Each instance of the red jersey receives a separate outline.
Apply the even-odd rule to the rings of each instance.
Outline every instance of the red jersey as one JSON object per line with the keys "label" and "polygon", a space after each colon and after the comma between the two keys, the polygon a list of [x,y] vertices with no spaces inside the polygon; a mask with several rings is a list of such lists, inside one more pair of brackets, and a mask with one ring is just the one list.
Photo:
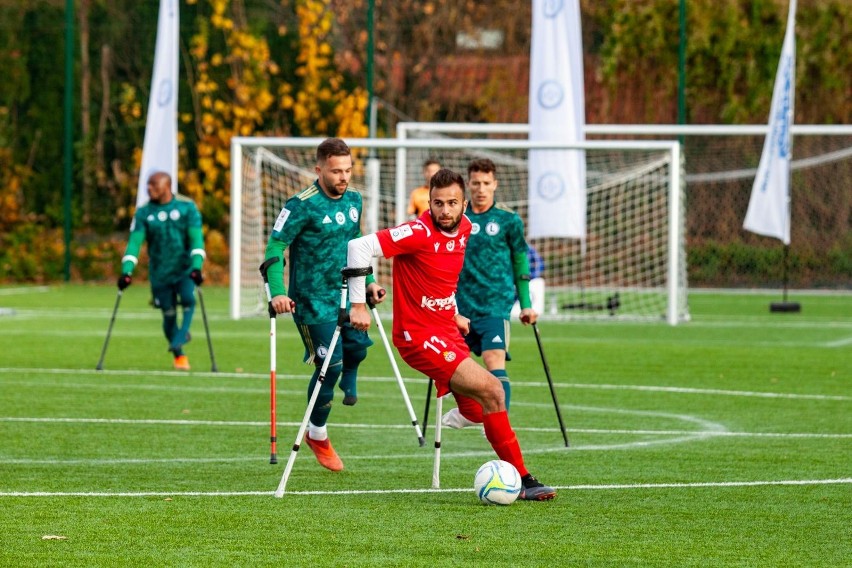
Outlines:
{"label": "red jersey", "polygon": [[459,277],[464,261],[464,255],[472,224],[464,214],[456,232],[452,235],[447,235],[435,227],[430,212],[427,211],[416,220],[376,233],[385,258],[393,258],[393,337],[395,345],[411,341],[412,336],[430,335],[438,332],[451,335],[459,333],[454,317],[457,312],[455,294]]}

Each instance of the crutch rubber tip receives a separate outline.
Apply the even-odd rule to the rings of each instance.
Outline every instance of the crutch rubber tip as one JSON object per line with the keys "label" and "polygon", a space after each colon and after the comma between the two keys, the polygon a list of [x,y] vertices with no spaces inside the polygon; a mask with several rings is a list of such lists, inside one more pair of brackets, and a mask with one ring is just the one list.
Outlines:
{"label": "crutch rubber tip", "polygon": [[420,447],[424,447],[426,444],[425,438],[423,437],[419,437],[418,439],[419,445]]}
{"label": "crutch rubber tip", "polygon": [[271,464],[276,464],[278,463],[277,456],[276,454],[272,454],[269,462]]}
{"label": "crutch rubber tip", "polygon": [[274,497],[277,498],[283,498],[284,492],[282,491],[277,491],[274,493]]}

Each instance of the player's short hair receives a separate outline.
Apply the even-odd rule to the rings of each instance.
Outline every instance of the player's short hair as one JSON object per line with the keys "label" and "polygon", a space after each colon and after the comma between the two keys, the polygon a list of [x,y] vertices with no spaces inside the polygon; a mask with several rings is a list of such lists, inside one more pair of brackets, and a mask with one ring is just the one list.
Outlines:
{"label": "player's short hair", "polygon": [[463,177],[456,172],[446,168],[442,168],[433,175],[430,181],[430,198],[431,196],[431,190],[437,188],[439,189],[448,187],[456,183],[461,189],[464,196],[465,192],[465,183]]}
{"label": "player's short hair", "polygon": [[431,158],[423,162],[422,168],[424,169],[432,165],[436,165],[440,167],[442,165],[441,164],[437,159]]}
{"label": "player's short hair", "polygon": [[329,157],[338,156],[351,156],[351,150],[345,142],[339,138],[327,138],[317,147],[316,156],[317,163],[324,163]]}
{"label": "player's short hair", "polygon": [[479,158],[470,162],[467,169],[469,178],[472,172],[492,173],[496,175],[496,166],[493,161],[487,158]]}

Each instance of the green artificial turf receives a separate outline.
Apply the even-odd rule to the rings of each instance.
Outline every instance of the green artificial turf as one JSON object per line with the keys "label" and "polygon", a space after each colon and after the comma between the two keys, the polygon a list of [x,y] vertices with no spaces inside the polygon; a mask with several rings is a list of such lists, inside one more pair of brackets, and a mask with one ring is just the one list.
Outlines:
{"label": "green artificial turf", "polygon": [[[0,566],[851,566],[852,553],[852,294],[794,294],[803,307],[801,314],[770,314],[768,305],[777,295],[694,292],[690,297],[691,322],[674,327],[658,323],[541,321],[539,327],[571,445],[565,449],[533,332],[519,324],[512,327],[512,420],[531,472],[559,490],[554,502],[480,506],[471,488],[477,467],[495,456],[478,429],[443,431],[441,490],[432,490],[434,403],[425,446],[421,448],[377,332],[371,334],[377,343],[362,366],[357,406],[334,406],[328,431],[347,468],[337,474],[321,469],[306,446],[299,453],[282,500],[273,497],[304,413],[309,368],[301,363],[302,347],[291,321],[283,316],[277,322],[278,465],[270,465],[269,320],[265,317],[235,321],[228,319],[226,288],[204,288],[218,372],[213,374],[199,309],[187,351],[194,369],[188,373],[172,372],[158,312],[149,306],[146,286],[133,286],[123,294],[102,371],[95,370],[116,298],[114,286],[0,287],[0,532]],[[400,361],[400,368],[418,420],[423,420],[426,380]]]}

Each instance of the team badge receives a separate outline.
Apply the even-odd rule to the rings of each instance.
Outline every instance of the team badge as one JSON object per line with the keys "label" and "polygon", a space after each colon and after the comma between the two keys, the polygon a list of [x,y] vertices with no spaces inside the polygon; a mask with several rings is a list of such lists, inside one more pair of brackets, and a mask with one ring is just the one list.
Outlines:
{"label": "team badge", "polygon": [[326,346],[322,345],[321,345],[317,348],[316,353],[317,357],[321,359],[324,359],[328,353],[328,350]]}
{"label": "team badge", "polygon": [[358,210],[354,207],[350,207],[348,214],[352,222],[356,223],[358,222],[359,216]]}
{"label": "team badge", "polygon": [[343,225],[345,221],[345,217],[344,213],[338,211],[335,215],[335,220],[339,225]]}
{"label": "team badge", "polygon": [[477,223],[472,223],[471,232],[472,235],[478,234],[480,230],[480,225]]}
{"label": "team badge", "polygon": [[181,212],[176,209],[174,209],[170,211],[169,216],[171,220],[176,221],[180,218],[181,214],[179,213]]}
{"label": "team badge", "polygon": [[160,211],[157,215],[158,220],[162,222],[166,221],[167,217],[167,213],[164,211]]}
{"label": "team badge", "polygon": [[486,233],[491,236],[497,235],[500,231],[500,227],[498,223],[491,221],[486,226]]}
{"label": "team badge", "polygon": [[446,243],[446,247],[447,251],[451,252],[454,250],[455,246],[455,241],[453,240],[451,240]]}
{"label": "team badge", "polygon": [[453,362],[456,358],[456,353],[452,351],[445,351],[444,353],[443,351],[443,356],[446,362]]}

